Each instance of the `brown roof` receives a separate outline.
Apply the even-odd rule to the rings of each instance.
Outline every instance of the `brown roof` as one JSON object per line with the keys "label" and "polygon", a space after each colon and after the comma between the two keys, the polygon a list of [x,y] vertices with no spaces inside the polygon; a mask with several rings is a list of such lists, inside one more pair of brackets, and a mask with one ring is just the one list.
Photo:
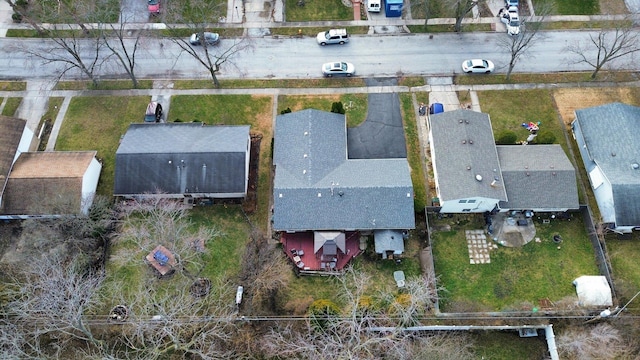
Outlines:
{"label": "brown roof", "polygon": [[22,153],[14,165],[10,175],[10,179],[25,178],[82,178],[92,160],[96,156],[96,151],[83,151],[81,152],[28,152]]}
{"label": "brown roof", "polygon": [[4,116],[0,116],[0,192],[7,178],[20,141],[26,125],[26,121],[21,119]]}
{"label": "brown roof", "polygon": [[2,204],[2,213],[12,215],[48,215],[69,214],[81,212],[82,186],[83,176],[96,153],[94,150],[85,152],[36,152],[22,153],[16,162],[9,177]]}

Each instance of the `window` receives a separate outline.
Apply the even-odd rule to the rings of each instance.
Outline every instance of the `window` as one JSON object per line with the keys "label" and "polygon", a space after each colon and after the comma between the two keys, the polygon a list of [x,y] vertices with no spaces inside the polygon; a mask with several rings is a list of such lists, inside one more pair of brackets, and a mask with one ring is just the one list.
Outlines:
{"label": "window", "polygon": [[459,200],[459,203],[465,203],[468,201],[466,200]]}
{"label": "window", "polygon": [[474,199],[470,200],[468,200],[468,203],[474,203],[477,201]]}

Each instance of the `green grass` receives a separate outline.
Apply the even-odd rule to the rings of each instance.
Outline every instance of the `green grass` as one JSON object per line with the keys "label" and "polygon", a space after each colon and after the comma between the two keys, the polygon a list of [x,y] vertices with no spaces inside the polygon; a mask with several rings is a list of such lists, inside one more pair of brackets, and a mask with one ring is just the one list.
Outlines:
{"label": "green grass", "polygon": [[[640,248],[638,245],[639,234],[634,234],[634,240],[618,240],[615,235],[612,234],[606,237],[606,246],[613,274],[615,288],[621,304],[628,302],[640,289],[640,262],[637,261],[640,257]],[[628,306],[627,310],[636,315],[640,314],[640,300],[637,298]]]}
{"label": "green grass", "polygon": [[[459,216],[452,219],[444,219],[434,223],[435,219],[430,219],[431,225],[444,222],[449,223],[452,227],[451,231],[432,233],[432,243],[436,273],[440,278],[440,283],[447,291],[440,293],[440,306],[442,311],[466,311],[471,310],[530,311],[537,306],[539,300],[547,298],[554,302],[570,296],[575,296],[575,289],[571,283],[577,276],[598,274],[591,244],[588,239],[584,225],[579,215],[575,215],[571,221],[555,221],[549,224],[536,223],[536,236],[542,240],[539,244],[533,241],[520,248],[501,247],[490,251],[491,264],[470,264],[466,240],[464,233],[465,229],[482,229],[482,216],[469,217]],[[563,240],[559,250],[552,240],[553,234],[562,234]],[[464,226],[456,225],[455,219],[473,219]]]}
{"label": "green grass", "polygon": [[532,359],[543,359],[547,354],[547,344],[543,337],[525,338],[519,337],[518,331],[479,331],[468,334],[474,341],[473,350],[477,359],[506,360],[521,359],[519,360]]}
{"label": "green grass", "polygon": [[48,106],[47,110],[43,116],[42,116],[37,129],[41,129],[44,123],[47,122],[47,126],[44,131],[38,147],[38,151],[44,151],[48,143],[50,132],[55,121],[58,115],[60,107],[64,100],[64,97],[50,97],[48,100]]}
{"label": "green grass", "polygon": [[102,169],[97,191],[99,195],[112,196],[114,183],[115,155],[120,139],[131,123],[142,122],[145,109],[150,100],[148,96],[99,96],[95,97],[74,97],[71,101],[57,139],[55,150],[67,151],[72,150],[97,150],[97,155],[102,161]]}
{"label": "green grass", "polygon": [[367,94],[344,94],[340,95],[329,95],[325,96],[315,95],[282,95],[278,97],[278,105],[277,109],[279,113],[288,108],[295,112],[296,111],[307,109],[314,109],[326,111],[331,111],[332,103],[339,101],[343,103],[347,120],[347,127],[354,127],[360,125],[366,120],[367,110]]}
{"label": "green grass", "polygon": [[304,6],[298,6],[298,0],[286,0],[284,5],[286,10],[286,21],[291,22],[321,21],[332,20],[353,20],[353,9],[342,4],[341,0],[304,0]]}
{"label": "green grass", "polygon": [[[411,94],[403,93],[399,94],[401,105],[402,117],[404,121],[405,134],[407,145],[407,157],[411,170],[411,176],[414,193],[414,211],[421,212],[427,204],[427,200],[426,177],[424,171],[422,149],[420,145],[416,113]],[[417,93],[416,96],[418,102],[428,103],[428,93]]]}
{"label": "green grass", "polygon": [[520,125],[523,123],[533,122],[535,123],[540,122],[540,133],[545,132],[550,132],[554,134],[556,139],[555,143],[562,145],[566,153],[568,149],[562,126],[554,107],[551,90],[541,89],[531,90],[491,91],[484,91],[478,92],[478,96],[481,106],[482,111],[489,114],[496,139],[503,130],[510,130],[517,134],[519,141],[524,141],[529,134],[527,130]]}
{"label": "green grass", "polygon": [[[92,81],[60,81],[55,85],[54,90],[122,90],[133,89],[133,84],[131,80],[104,80],[99,82],[98,86],[93,86]],[[153,89],[153,80],[138,79],[138,89]]]}
{"label": "green grass", "polygon": [[[301,26],[299,27],[274,27],[270,28],[270,32],[272,36],[305,37],[310,37],[315,40],[316,37],[319,32],[327,31],[327,27],[311,27]],[[358,34],[362,35],[367,33],[368,35],[369,27],[361,26],[350,26],[345,28],[350,35]]]}
{"label": "green grass", "polygon": [[[406,25],[411,33],[434,33],[451,32],[455,32],[454,25],[452,24],[435,24],[433,25],[428,25],[426,29],[425,29],[424,25]],[[469,23],[462,25],[462,32],[492,31],[491,24],[481,23]]]}
{"label": "green grass", "polygon": [[410,76],[408,77],[403,77],[398,79],[398,85],[401,86],[406,86],[410,88],[413,87],[417,87],[426,85],[425,79],[424,77],[416,76]]}
{"label": "green grass", "polygon": [[26,82],[22,81],[0,81],[0,91],[25,91],[26,89]]}
{"label": "green grass", "polygon": [[459,74],[454,77],[454,83],[460,85],[506,84],[515,83],[570,83],[602,81],[613,82],[626,82],[639,80],[637,72],[620,71],[601,73],[597,80],[590,79],[591,72],[570,72],[548,73],[513,73],[510,78],[507,82],[505,74],[496,74],[477,76],[471,75]]}
{"label": "green grass", "polygon": [[[294,79],[264,80],[252,80],[242,79],[220,80],[221,88],[227,89],[236,88],[242,89],[245,88],[249,89],[264,88],[330,88],[353,87],[360,87],[365,86],[364,79],[355,77],[349,78],[334,78],[330,79],[326,78]],[[174,89],[211,89],[215,87],[211,80],[174,80]]]}
{"label": "green grass", "polygon": [[11,97],[7,99],[4,109],[2,111],[2,115],[9,116],[15,116],[15,113],[20,105],[22,101],[22,97]]}
{"label": "green grass", "polygon": [[559,15],[594,15],[599,14],[599,0],[582,0],[578,1],[572,0],[554,0],[555,5],[555,9]]}

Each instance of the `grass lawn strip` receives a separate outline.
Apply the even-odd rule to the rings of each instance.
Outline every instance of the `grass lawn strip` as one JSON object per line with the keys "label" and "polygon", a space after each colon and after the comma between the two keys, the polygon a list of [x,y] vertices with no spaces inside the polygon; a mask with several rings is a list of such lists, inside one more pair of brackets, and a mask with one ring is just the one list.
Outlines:
{"label": "grass lawn strip", "polygon": [[2,111],[2,115],[7,116],[13,117],[19,106],[22,101],[22,97],[8,97],[6,101],[5,106]]}

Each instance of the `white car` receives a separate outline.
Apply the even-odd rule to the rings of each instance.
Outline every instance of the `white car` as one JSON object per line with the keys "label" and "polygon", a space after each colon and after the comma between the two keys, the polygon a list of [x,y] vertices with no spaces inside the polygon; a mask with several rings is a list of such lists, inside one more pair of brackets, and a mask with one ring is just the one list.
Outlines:
{"label": "white car", "polygon": [[328,44],[338,44],[343,45],[349,41],[349,35],[346,29],[333,29],[321,32],[317,34],[316,40],[318,44],[324,46]]}
{"label": "white car", "polygon": [[355,73],[355,68],[353,64],[346,62],[329,62],[331,63],[326,63],[322,65],[322,74],[327,77],[340,76],[352,77]]}
{"label": "white car", "polygon": [[508,35],[518,35],[520,32],[520,25],[521,25],[519,17],[518,8],[512,5],[507,11],[503,13],[501,17],[501,21],[506,25]]}
{"label": "white car", "polygon": [[[189,40],[190,44],[195,46],[204,44],[207,45],[215,45],[219,43],[220,38],[218,33],[204,32],[204,39],[200,38],[201,34],[200,33],[196,33],[192,34]],[[203,40],[205,41],[200,41]]]}
{"label": "white car", "polygon": [[468,73],[489,73],[493,72],[494,68],[494,64],[490,60],[476,59],[470,59],[472,60],[467,60],[462,63],[462,68],[463,72]]}

